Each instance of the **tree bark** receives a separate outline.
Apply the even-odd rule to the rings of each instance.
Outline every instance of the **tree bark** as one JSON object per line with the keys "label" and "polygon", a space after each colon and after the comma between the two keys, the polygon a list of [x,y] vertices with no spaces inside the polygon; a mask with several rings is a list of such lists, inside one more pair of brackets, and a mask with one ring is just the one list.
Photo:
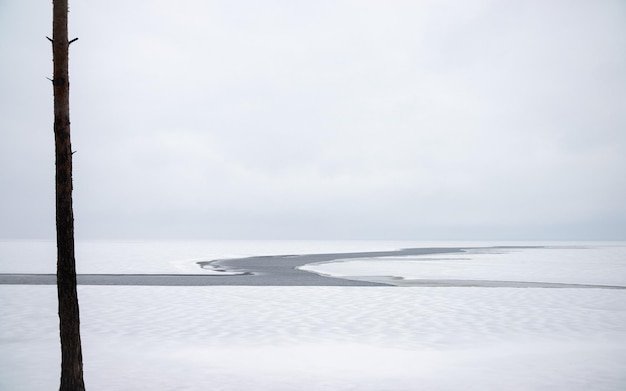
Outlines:
{"label": "tree bark", "polygon": [[54,69],[53,78],[54,104],[55,162],[57,253],[57,281],[58,307],[62,356],[61,368],[60,391],[84,391],[84,387],[79,312],[77,292],[74,244],[74,223],[72,201],[72,155],[70,135],[68,54],[69,50],[68,29],[68,0],[53,0],[53,36],[52,40]]}

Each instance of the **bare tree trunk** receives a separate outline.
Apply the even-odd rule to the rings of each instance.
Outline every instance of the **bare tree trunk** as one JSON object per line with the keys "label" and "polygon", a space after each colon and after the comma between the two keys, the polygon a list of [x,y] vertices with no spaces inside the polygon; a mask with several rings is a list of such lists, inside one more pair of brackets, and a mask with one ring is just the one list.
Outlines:
{"label": "bare tree trunk", "polygon": [[54,104],[55,159],[56,171],[56,217],[57,239],[57,275],[58,307],[62,356],[60,387],[60,391],[84,391],[84,387],[79,312],[76,282],[76,275],[74,245],[74,224],[72,202],[72,154],[70,136],[68,56],[70,42],[68,38],[68,0],[53,0],[53,36],[52,40],[53,52],[54,74],[53,78]]}

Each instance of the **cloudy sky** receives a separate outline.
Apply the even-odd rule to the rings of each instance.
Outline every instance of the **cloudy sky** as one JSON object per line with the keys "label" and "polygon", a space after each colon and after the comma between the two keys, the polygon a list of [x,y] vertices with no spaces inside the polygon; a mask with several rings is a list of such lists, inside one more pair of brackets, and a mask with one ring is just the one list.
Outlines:
{"label": "cloudy sky", "polygon": [[[626,239],[626,2],[619,0],[474,0],[408,1],[166,0],[104,1],[70,1],[70,35],[80,39],[71,47],[70,66],[76,229],[78,238],[374,239]],[[36,0],[0,0],[0,133],[0,238],[54,238],[54,160],[51,73],[51,3]]]}

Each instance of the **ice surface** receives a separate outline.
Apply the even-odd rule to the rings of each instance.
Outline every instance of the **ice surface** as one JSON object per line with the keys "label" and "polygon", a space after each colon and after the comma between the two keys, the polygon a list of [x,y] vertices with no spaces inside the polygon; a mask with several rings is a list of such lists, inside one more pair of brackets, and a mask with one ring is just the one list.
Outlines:
{"label": "ice surface", "polygon": [[[341,277],[365,277],[380,276],[398,277],[404,280],[468,280],[532,282],[626,286],[626,246],[617,244],[609,245],[600,245],[596,244],[582,247],[571,247],[565,246],[541,248],[501,248],[468,250],[463,253],[400,257],[390,257],[355,259],[306,265],[299,269],[327,275]],[[406,284],[406,281],[399,280],[397,284]],[[377,277],[369,279],[377,282]],[[394,283],[393,279],[386,282]]]}
{"label": "ice surface", "polygon": [[[621,390],[626,388],[626,290],[590,289],[359,287],[232,287],[79,286],[86,383],[89,389],[126,390],[131,389],[170,390],[416,390]],[[55,286],[0,285],[0,390],[48,390],[58,387],[59,355]],[[509,264],[517,279],[556,276],[558,281],[617,282],[622,277],[623,253],[616,246],[613,258],[608,247],[570,248],[477,251],[461,255],[470,262],[447,255],[422,257],[427,261],[394,259],[387,270],[424,266],[425,274],[439,279],[438,269],[447,273],[447,278],[503,278]],[[105,260],[107,272],[183,270],[199,259],[269,254],[386,250],[417,245],[344,242],[305,242],[300,252],[296,243],[249,243],[238,251],[234,242],[224,243],[222,248],[207,243],[101,243],[80,251],[83,267],[94,273]],[[24,270],[10,255],[23,255],[22,260],[40,262],[34,270],[42,273],[45,265],[38,259],[55,248],[42,242],[38,245],[0,245],[2,272]],[[349,269],[369,272],[365,259]],[[374,260],[372,266],[390,260]]]}
{"label": "ice surface", "polygon": [[[624,291],[596,289],[437,288],[341,287],[120,287],[80,286],[80,298],[86,382],[90,389],[204,390],[209,389],[236,390],[323,390],[451,390],[466,389],[489,390],[619,390],[626,386],[626,296]],[[0,390],[42,390],[56,387],[59,362],[55,290],[53,286],[0,286],[2,328],[1,333]]]}
{"label": "ice surface", "polygon": [[[230,258],[237,258],[262,255],[274,255],[391,250],[409,247],[433,247],[452,244],[448,242],[437,242],[433,243],[409,241],[248,241],[229,240],[220,241],[210,240],[186,241],[182,240],[146,241],[132,241],[128,240],[110,241],[77,241],[76,248],[77,272],[85,274],[208,274],[208,271],[199,267],[196,262]],[[56,244],[52,241],[0,241],[0,273],[56,273]]]}

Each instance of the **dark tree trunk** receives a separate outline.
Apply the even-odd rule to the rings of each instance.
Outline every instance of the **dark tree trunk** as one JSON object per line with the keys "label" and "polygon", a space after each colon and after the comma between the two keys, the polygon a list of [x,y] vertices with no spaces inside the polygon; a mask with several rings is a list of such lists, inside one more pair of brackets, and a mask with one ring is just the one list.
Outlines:
{"label": "dark tree trunk", "polygon": [[70,136],[68,53],[69,49],[68,30],[68,0],[53,0],[53,36],[52,40],[54,71],[53,81],[54,101],[55,162],[56,168],[56,218],[57,240],[57,275],[58,307],[60,330],[60,339],[62,353],[60,391],[84,391],[82,355],[78,300],[77,294],[74,246],[74,224],[72,202],[72,154]]}

